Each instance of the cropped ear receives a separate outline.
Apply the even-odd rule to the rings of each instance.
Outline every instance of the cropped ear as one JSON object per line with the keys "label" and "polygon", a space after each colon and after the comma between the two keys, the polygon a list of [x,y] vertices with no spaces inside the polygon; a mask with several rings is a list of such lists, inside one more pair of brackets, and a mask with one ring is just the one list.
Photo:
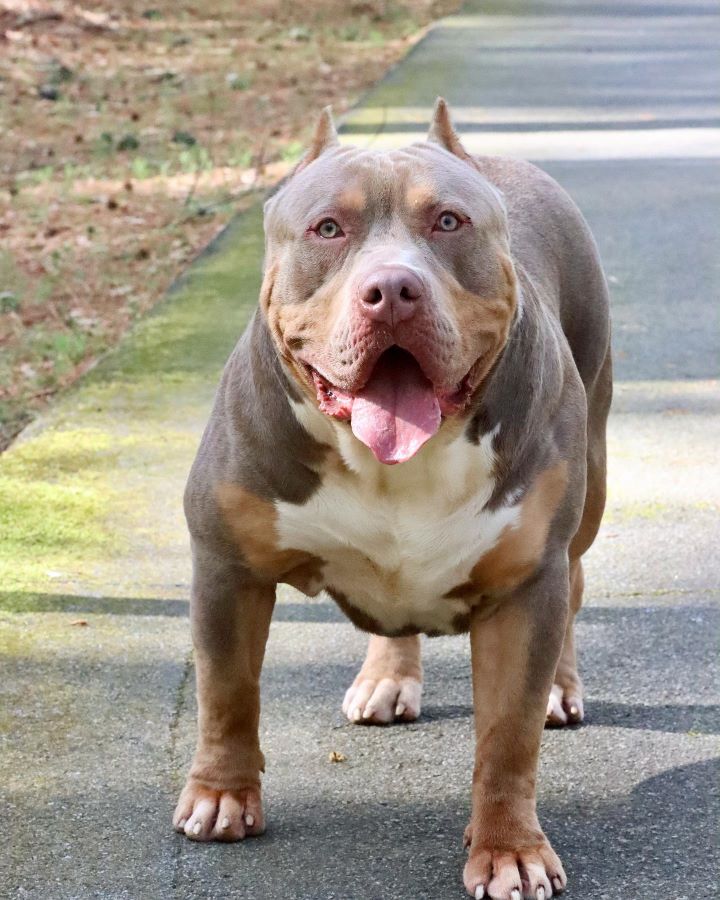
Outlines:
{"label": "cropped ear", "polygon": [[432,121],[427,138],[429,142],[438,144],[446,150],[477,168],[475,161],[471,155],[466,151],[454,129],[446,101],[442,98],[438,97],[435,104]]}
{"label": "cropped ear", "polygon": [[336,129],[333,121],[331,107],[327,106],[322,111],[316,123],[315,131],[308,150],[296,167],[293,174],[299,172],[333,146],[339,146],[339,141]]}

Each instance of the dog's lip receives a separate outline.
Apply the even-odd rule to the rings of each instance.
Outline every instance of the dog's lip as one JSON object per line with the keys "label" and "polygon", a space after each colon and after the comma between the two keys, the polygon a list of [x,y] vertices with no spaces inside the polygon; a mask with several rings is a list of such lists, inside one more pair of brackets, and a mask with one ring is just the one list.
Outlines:
{"label": "dog's lip", "polygon": [[[413,357],[423,371],[422,366],[413,353],[393,345],[380,354],[368,370],[366,378],[351,389],[342,388],[338,386],[316,366],[306,361],[301,361],[311,383],[316,390],[318,403],[322,411],[339,418],[346,419],[350,417],[352,402],[357,394],[361,392],[371,377],[381,357],[389,351],[399,349]],[[462,379],[449,389],[436,386],[431,378],[427,378],[433,385],[444,418],[460,411],[467,405],[474,390],[473,375],[480,360],[476,360]],[[342,406],[342,413],[328,411],[328,401],[333,401],[332,406]]]}

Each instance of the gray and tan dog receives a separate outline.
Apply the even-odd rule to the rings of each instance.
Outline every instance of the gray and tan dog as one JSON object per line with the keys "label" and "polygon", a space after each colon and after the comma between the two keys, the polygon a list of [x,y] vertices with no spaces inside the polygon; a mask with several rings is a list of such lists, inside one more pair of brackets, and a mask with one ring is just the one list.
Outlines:
{"label": "gray and tan dog", "polygon": [[263,831],[260,779],[264,764],[258,738],[260,672],[278,583],[288,583],[311,595],[326,589],[356,625],[370,633],[367,657],[342,707],[352,722],[374,723],[415,719],[421,710],[420,634],[470,633],[477,745],[464,881],[471,897],[546,898],[563,890],[567,877],[536,816],[536,769],[543,725],[577,723],[583,716],[582,688],[576,665],[572,624],[583,594],[582,557],[597,533],[605,500],[605,428],[611,393],[608,296],[595,245],[579,210],[552,179],[526,162],[469,156],[453,130],[445,103],[438,101],[428,141],[387,153],[340,146],[328,111],[321,117],[311,148],[292,176],[266,204],[266,261],[259,309],[229,360],[186,492],[186,513],[192,537],[194,570],[192,613],[199,705],[199,740],[192,768],[175,812],[174,827],[192,839],[232,841]]}

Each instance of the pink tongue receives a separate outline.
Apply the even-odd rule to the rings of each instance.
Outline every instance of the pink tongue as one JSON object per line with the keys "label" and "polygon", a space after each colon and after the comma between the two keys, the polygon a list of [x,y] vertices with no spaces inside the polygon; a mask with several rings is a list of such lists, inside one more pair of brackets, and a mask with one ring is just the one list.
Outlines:
{"label": "pink tongue", "polygon": [[409,460],[439,428],[441,416],[439,404],[432,386],[410,354],[397,350],[385,352],[378,362],[368,383],[353,399],[351,418],[352,431],[357,438],[369,447],[379,461],[386,464],[400,463]]}

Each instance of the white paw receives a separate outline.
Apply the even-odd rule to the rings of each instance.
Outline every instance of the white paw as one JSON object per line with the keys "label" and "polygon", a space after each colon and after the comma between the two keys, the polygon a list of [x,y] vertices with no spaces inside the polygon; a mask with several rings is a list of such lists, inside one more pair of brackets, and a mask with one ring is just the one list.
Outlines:
{"label": "white paw", "polygon": [[221,791],[208,788],[189,779],[181,794],[173,818],[173,825],[176,831],[195,841],[237,841],[249,836],[261,834],[264,830],[264,816],[259,788]]}
{"label": "white paw", "polygon": [[422,684],[415,679],[406,677],[400,678],[386,677],[378,680],[358,677],[346,693],[342,707],[344,713],[351,722],[363,724],[387,724],[397,719],[408,722],[417,719],[420,713],[421,703]]}
{"label": "white paw", "polygon": [[564,687],[559,684],[554,684],[549,695],[546,716],[546,724],[555,727],[577,724],[583,721],[584,713],[581,691],[575,687]]}

